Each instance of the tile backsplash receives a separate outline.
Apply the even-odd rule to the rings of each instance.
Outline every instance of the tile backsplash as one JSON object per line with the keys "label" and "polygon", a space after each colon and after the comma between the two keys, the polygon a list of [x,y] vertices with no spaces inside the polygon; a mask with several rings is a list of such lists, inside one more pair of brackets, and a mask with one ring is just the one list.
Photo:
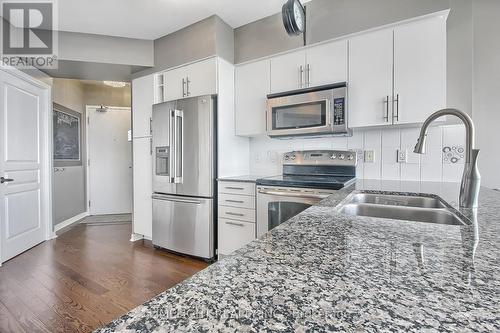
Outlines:
{"label": "tile backsplash", "polygon": [[[331,149],[348,150],[356,151],[358,155],[357,178],[393,180],[414,180],[456,182],[460,181],[462,174],[464,161],[465,131],[463,125],[446,125],[448,126],[431,127],[428,132],[426,154],[422,155],[412,153],[415,146],[421,127],[355,130],[352,137],[297,138],[291,139],[271,139],[267,137],[252,138],[250,142],[250,170],[252,174],[261,175],[276,175],[282,173],[282,155],[287,152],[298,150]],[[364,151],[371,151],[374,155],[373,163],[364,162]],[[398,151],[406,155],[406,162],[398,162]]]}

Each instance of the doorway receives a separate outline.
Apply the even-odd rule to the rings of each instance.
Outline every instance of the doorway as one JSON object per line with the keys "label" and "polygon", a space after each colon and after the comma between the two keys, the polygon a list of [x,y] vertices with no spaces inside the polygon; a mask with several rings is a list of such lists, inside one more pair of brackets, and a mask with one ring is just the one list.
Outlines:
{"label": "doorway", "polygon": [[[125,216],[132,213],[132,197],[133,193],[132,176],[132,144],[128,134],[131,128],[131,109],[123,107],[86,106],[87,118],[87,187],[88,209],[89,215],[94,216],[114,215]],[[116,219],[103,219],[103,221],[114,222]]]}

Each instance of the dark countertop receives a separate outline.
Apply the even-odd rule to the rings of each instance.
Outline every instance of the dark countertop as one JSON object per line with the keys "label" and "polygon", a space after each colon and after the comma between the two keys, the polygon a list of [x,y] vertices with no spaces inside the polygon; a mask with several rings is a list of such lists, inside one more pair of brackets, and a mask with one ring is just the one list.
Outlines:
{"label": "dark countertop", "polygon": [[489,332],[500,331],[500,192],[483,188],[480,195],[480,207],[476,210],[461,210],[462,214],[472,217],[477,216],[476,224],[469,226],[455,226],[364,217],[351,217],[337,213],[334,207],[354,189],[433,193],[441,196],[451,204],[456,204],[458,184],[409,182],[357,181],[355,186],[342,190],[273,230],[245,247],[113,322],[97,332],[206,331],[241,332],[260,331],[340,331]]}
{"label": "dark countertop", "polygon": [[257,183],[256,182],[256,180],[262,178],[270,177],[270,175],[265,176],[259,175],[242,175],[244,176],[226,177],[219,178],[216,180],[220,181],[237,182]]}

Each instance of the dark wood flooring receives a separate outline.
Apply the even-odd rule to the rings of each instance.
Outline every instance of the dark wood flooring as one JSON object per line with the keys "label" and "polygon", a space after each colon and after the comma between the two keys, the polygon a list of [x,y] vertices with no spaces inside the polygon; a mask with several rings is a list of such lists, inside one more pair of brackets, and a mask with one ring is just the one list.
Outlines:
{"label": "dark wood flooring", "polygon": [[208,265],[203,262],[155,250],[149,241],[129,242],[131,231],[131,224],[89,226],[79,225],[62,234],[55,240],[43,243],[4,264],[0,269],[0,332],[89,332],[107,323],[198,272]]}

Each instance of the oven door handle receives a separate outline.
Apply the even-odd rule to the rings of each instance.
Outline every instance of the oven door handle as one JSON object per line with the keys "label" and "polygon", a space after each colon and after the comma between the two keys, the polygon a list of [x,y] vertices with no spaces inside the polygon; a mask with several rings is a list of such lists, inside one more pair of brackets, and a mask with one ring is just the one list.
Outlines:
{"label": "oven door handle", "polygon": [[290,197],[303,198],[324,199],[326,199],[329,195],[309,194],[303,193],[283,192],[279,191],[259,190],[258,193],[262,194],[280,196]]}

